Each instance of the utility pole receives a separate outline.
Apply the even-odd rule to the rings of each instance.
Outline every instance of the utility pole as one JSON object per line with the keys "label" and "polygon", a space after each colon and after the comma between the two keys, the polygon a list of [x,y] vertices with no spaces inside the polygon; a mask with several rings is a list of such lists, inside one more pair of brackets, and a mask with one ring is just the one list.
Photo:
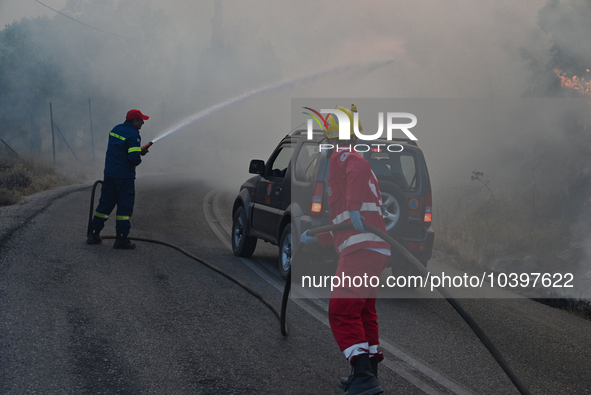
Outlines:
{"label": "utility pole", "polygon": [[88,102],[89,108],[90,126],[91,138],[92,150],[93,164],[95,160],[95,150],[93,132],[92,116],[91,107],[91,102],[89,97]]}
{"label": "utility pole", "polygon": [[55,166],[56,160],[55,145],[54,126],[53,121],[52,104],[50,100],[50,111],[51,125],[52,137],[53,155],[53,162]]}

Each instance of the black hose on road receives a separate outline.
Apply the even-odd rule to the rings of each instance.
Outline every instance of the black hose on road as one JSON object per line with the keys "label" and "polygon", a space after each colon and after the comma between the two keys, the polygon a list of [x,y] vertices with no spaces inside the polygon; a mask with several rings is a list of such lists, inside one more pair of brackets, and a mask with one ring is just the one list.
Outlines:
{"label": "black hose on road", "polygon": [[[144,238],[132,237],[128,237],[128,239],[135,241],[149,242],[150,243],[163,245],[172,248],[197,261],[227,278],[235,283],[256,297],[269,307],[281,322],[281,315],[275,306],[266,298],[261,294],[244,283],[240,280],[215,266],[183,249],[179,247],[169,243],[157,240]],[[92,193],[91,197],[89,218],[87,232],[87,236],[90,234],[92,218],[93,218],[95,193],[98,184],[102,184],[102,180],[97,180],[92,187]],[[101,236],[102,239],[115,239],[115,236]]]}
{"label": "black hose on road", "polygon": [[[469,326],[484,345],[521,394],[530,394],[528,389],[494,345],[487,335],[479,326],[476,322],[450,294],[444,287],[436,287],[437,291],[447,300]],[[405,259],[413,265],[425,277],[428,273],[425,267],[404,247],[386,233],[370,225],[364,223],[364,228],[380,237],[403,255]],[[281,323],[281,331],[284,336],[287,335],[286,316],[287,303],[291,285],[291,272],[290,270],[285,286],[282,300],[281,315],[280,319]],[[353,228],[352,222],[335,225],[324,226],[309,230],[308,235],[313,236],[325,232],[349,229]],[[292,264],[301,251],[303,244],[298,242],[298,247],[292,257]]]}
{"label": "black hose on road", "polygon": [[[288,336],[286,317],[287,304],[291,285],[291,269],[288,274],[282,299],[281,312],[268,300],[264,296],[233,276],[215,266],[179,247],[169,243],[146,238],[128,237],[130,240],[146,242],[163,245],[172,248],[201,263],[232,281],[256,297],[271,309],[280,321],[282,336]],[[507,375],[521,394],[529,394],[528,390],[485,333],[476,322],[444,288],[438,286],[438,291],[454,308],[475,333]],[[387,234],[369,224],[364,224],[365,229],[379,236],[397,250],[420,271],[423,276],[427,276],[427,271],[419,261],[407,250]],[[348,229],[353,227],[351,223],[342,223],[344,224],[324,226],[310,230],[309,235],[314,236],[318,233]],[[87,236],[90,234],[96,188],[102,181],[97,179],[92,188]],[[292,262],[300,254],[303,244],[299,243],[292,257]],[[102,236],[103,239],[115,239],[115,236]]]}

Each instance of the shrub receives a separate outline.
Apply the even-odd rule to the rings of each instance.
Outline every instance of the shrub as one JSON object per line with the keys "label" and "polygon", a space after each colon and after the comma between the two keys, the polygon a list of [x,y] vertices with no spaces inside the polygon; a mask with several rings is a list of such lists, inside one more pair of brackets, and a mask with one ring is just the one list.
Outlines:
{"label": "shrub", "polygon": [[475,179],[473,172],[472,181],[479,181],[483,184],[473,184],[461,191],[455,190],[438,196],[434,224],[436,235],[436,248],[443,252],[455,255],[463,267],[489,268],[499,262],[512,262],[526,258],[542,266],[550,265],[558,253],[568,248],[571,240],[570,227],[572,221],[559,208],[563,197],[526,188],[509,188],[497,191],[484,181],[482,172],[476,175],[480,177]]}
{"label": "shrub", "polygon": [[11,205],[16,203],[20,200],[18,195],[14,194],[7,189],[3,188],[0,188],[0,206]]}
{"label": "shrub", "polygon": [[21,196],[38,192],[71,183],[71,179],[57,172],[53,166],[36,159],[7,157],[0,158],[0,205],[8,205],[17,203]]}
{"label": "shrub", "polygon": [[26,169],[20,167],[16,167],[0,174],[0,187],[5,188],[9,190],[21,190],[26,188],[30,186],[32,182],[31,177],[27,173]]}

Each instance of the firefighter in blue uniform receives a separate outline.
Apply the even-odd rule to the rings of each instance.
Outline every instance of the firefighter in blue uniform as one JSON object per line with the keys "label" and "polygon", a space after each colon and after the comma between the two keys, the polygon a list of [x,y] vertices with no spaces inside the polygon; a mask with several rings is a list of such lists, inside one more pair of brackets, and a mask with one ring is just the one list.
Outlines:
{"label": "firefighter in blue uniform", "polygon": [[99,233],[116,205],[116,237],[113,249],[134,249],[136,245],[127,238],[131,227],[130,220],[133,210],[135,194],[135,169],[141,162],[141,157],[148,152],[147,148],[142,151],[139,131],[144,123],[149,117],[143,114],[138,110],[134,109],[127,112],[125,123],[115,126],[110,133],[105,162],[104,177],[99,204],[96,209],[92,222],[87,244],[100,244],[102,240]]}

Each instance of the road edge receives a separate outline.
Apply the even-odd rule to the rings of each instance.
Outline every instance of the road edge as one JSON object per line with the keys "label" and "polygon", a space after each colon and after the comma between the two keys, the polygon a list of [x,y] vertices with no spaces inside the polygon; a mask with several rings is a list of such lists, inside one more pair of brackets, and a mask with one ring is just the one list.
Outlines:
{"label": "road edge", "polygon": [[26,225],[35,217],[49,207],[54,201],[71,193],[79,191],[91,187],[94,181],[86,181],[43,191],[22,197],[20,201],[13,205],[0,207],[0,247],[11,237],[14,232]]}

